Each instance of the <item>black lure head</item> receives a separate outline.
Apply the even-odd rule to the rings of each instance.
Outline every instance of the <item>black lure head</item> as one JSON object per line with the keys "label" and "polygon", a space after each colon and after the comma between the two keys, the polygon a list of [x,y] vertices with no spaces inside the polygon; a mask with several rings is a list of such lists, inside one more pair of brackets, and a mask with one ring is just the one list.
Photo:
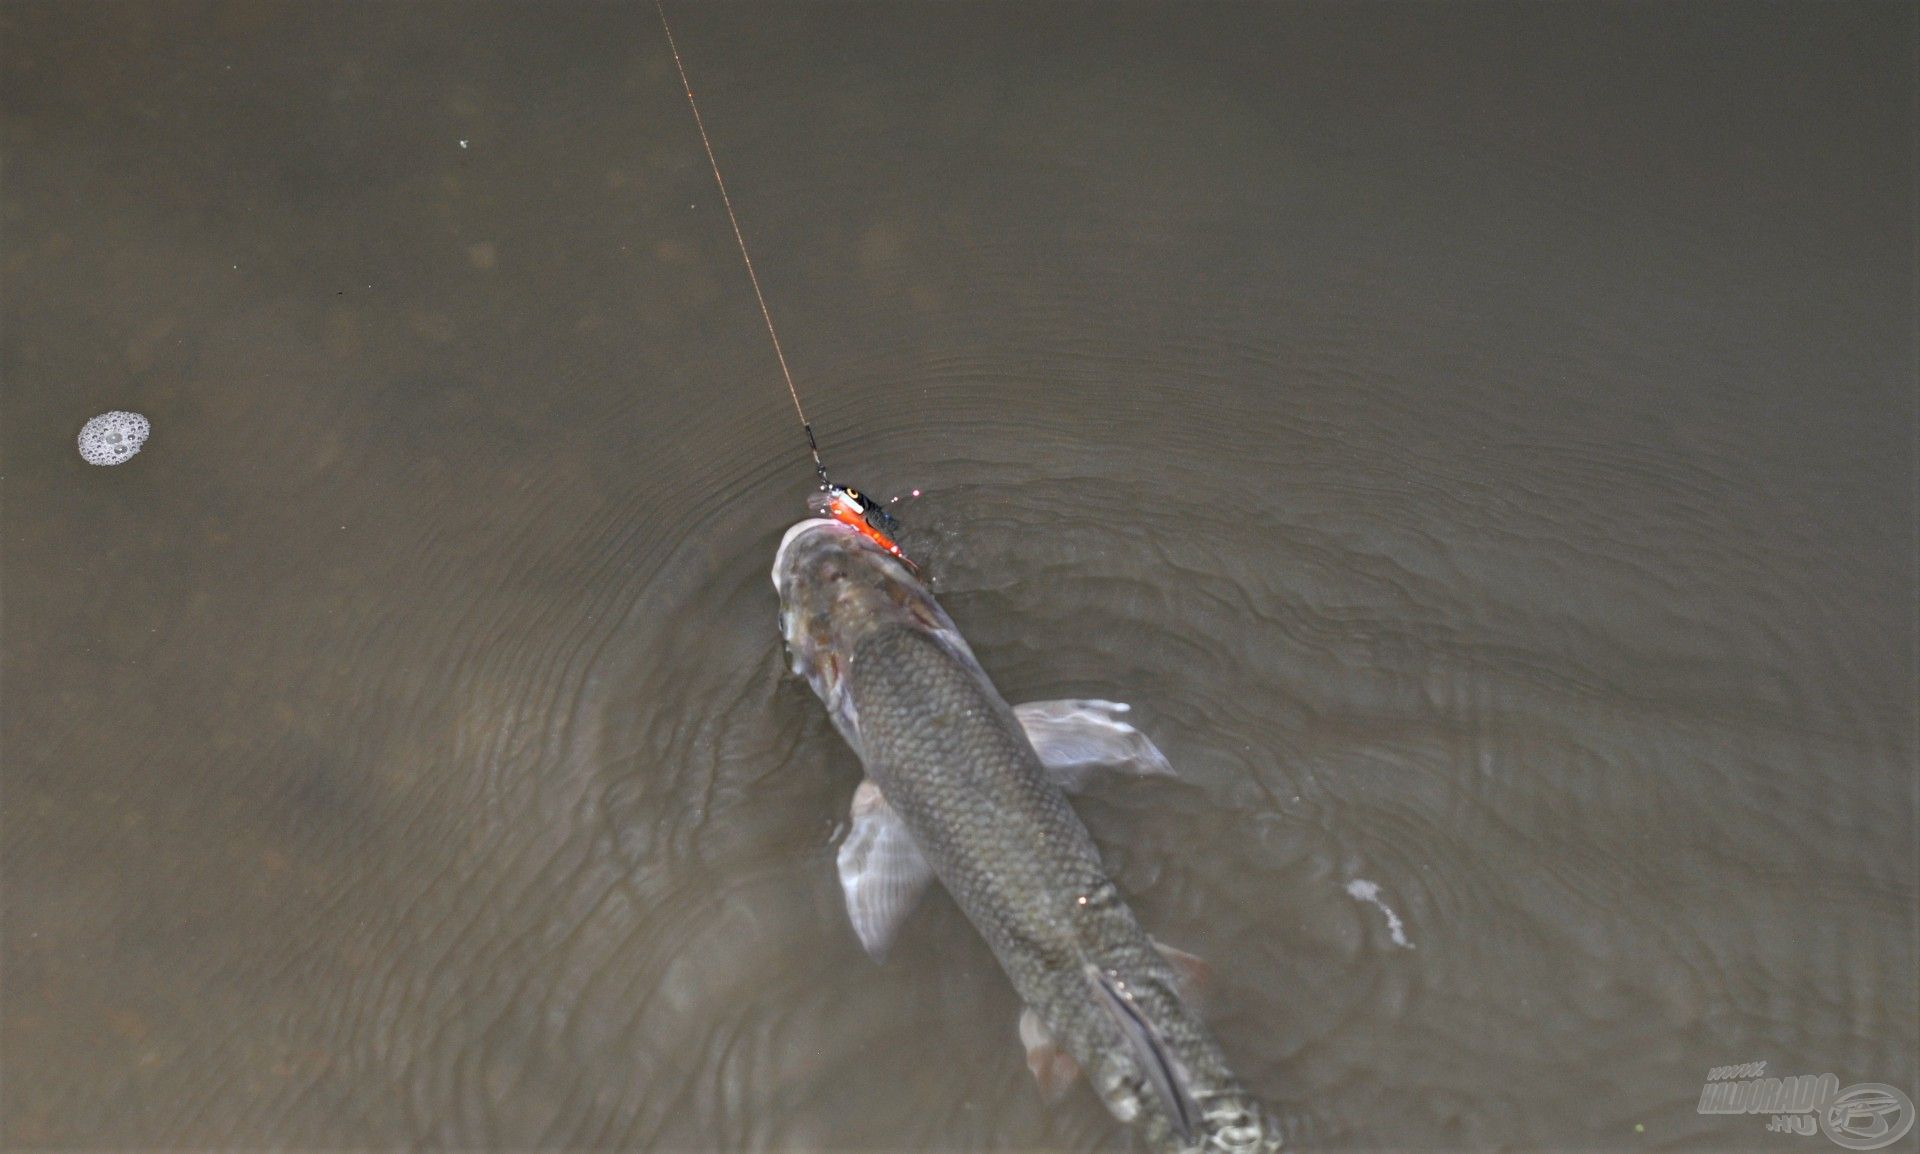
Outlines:
{"label": "black lure head", "polygon": [[891,536],[899,532],[899,522],[881,504],[851,486],[829,483],[824,488],[824,505],[830,507],[836,502],[856,513],[871,528],[880,533]]}

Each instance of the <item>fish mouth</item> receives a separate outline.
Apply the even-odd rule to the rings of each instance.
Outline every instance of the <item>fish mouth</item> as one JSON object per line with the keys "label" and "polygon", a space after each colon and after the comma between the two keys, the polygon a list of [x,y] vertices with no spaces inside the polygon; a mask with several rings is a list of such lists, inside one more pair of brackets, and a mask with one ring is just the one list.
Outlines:
{"label": "fish mouth", "polygon": [[788,549],[801,537],[816,530],[831,529],[849,533],[854,531],[836,521],[825,518],[808,518],[798,522],[786,530],[776,552],[771,572],[772,582],[777,592],[784,593],[783,568]]}

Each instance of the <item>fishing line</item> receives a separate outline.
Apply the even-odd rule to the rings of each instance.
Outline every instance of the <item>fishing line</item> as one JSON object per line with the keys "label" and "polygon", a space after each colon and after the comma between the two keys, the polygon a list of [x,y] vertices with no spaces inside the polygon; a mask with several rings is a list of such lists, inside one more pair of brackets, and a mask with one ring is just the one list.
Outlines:
{"label": "fishing line", "polygon": [[653,0],[748,276],[778,361],[781,373],[807,440],[820,490],[809,502],[810,510],[854,528],[916,573],[919,569],[892,538],[899,530],[898,522],[885,508],[851,487],[830,482],[810,422],[806,415],[772,319],[708,133],[661,0]]}
{"label": "fishing line", "polygon": [[781,345],[715,154],[661,0],[655,0],[655,5],[691,110],[756,299],[772,343],[782,375],[807,439],[815,470],[823,489],[830,487],[811,424],[806,415]]}

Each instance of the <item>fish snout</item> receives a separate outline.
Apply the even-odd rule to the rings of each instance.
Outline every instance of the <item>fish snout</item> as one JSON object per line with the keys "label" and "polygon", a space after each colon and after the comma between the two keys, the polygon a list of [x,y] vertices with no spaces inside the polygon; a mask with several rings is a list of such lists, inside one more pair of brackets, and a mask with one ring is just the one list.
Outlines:
{"label": "fish snout", "polygon": [[788,595],[790,583],[794,576],[794,571],[789,565],[790,560],[796,562],[802,559],[803,546],[811,534],[830,531],[848,535],[852,531],[830,519],[816,517],[799,521],[786,531],[777,549],[771,573],[774,587],[784,600]]}

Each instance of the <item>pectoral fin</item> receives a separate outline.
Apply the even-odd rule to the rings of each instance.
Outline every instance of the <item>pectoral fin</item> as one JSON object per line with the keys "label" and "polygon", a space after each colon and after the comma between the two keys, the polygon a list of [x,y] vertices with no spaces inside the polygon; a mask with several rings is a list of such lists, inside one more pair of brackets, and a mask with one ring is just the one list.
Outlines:
{"label": "pectoral fin", "polygon": [[906,826],[870,779],[857,788],[851,805],[851,827],[837,854],[837,867],[852,925],[864,948],[877,961],[883,961],[900,926],[934,876]]}
{"label": "pectoral fin", "polygon": [[1037,754],[1061,788],[1071,793],[1085,787],[1095,772],[1103,769],[1134,775],[1173,775],[1172,767],[1150,739],[1121,717],[1131,709],[1127,704],[1094,699],[1071,699],[1028,703],[1013,708]]}

